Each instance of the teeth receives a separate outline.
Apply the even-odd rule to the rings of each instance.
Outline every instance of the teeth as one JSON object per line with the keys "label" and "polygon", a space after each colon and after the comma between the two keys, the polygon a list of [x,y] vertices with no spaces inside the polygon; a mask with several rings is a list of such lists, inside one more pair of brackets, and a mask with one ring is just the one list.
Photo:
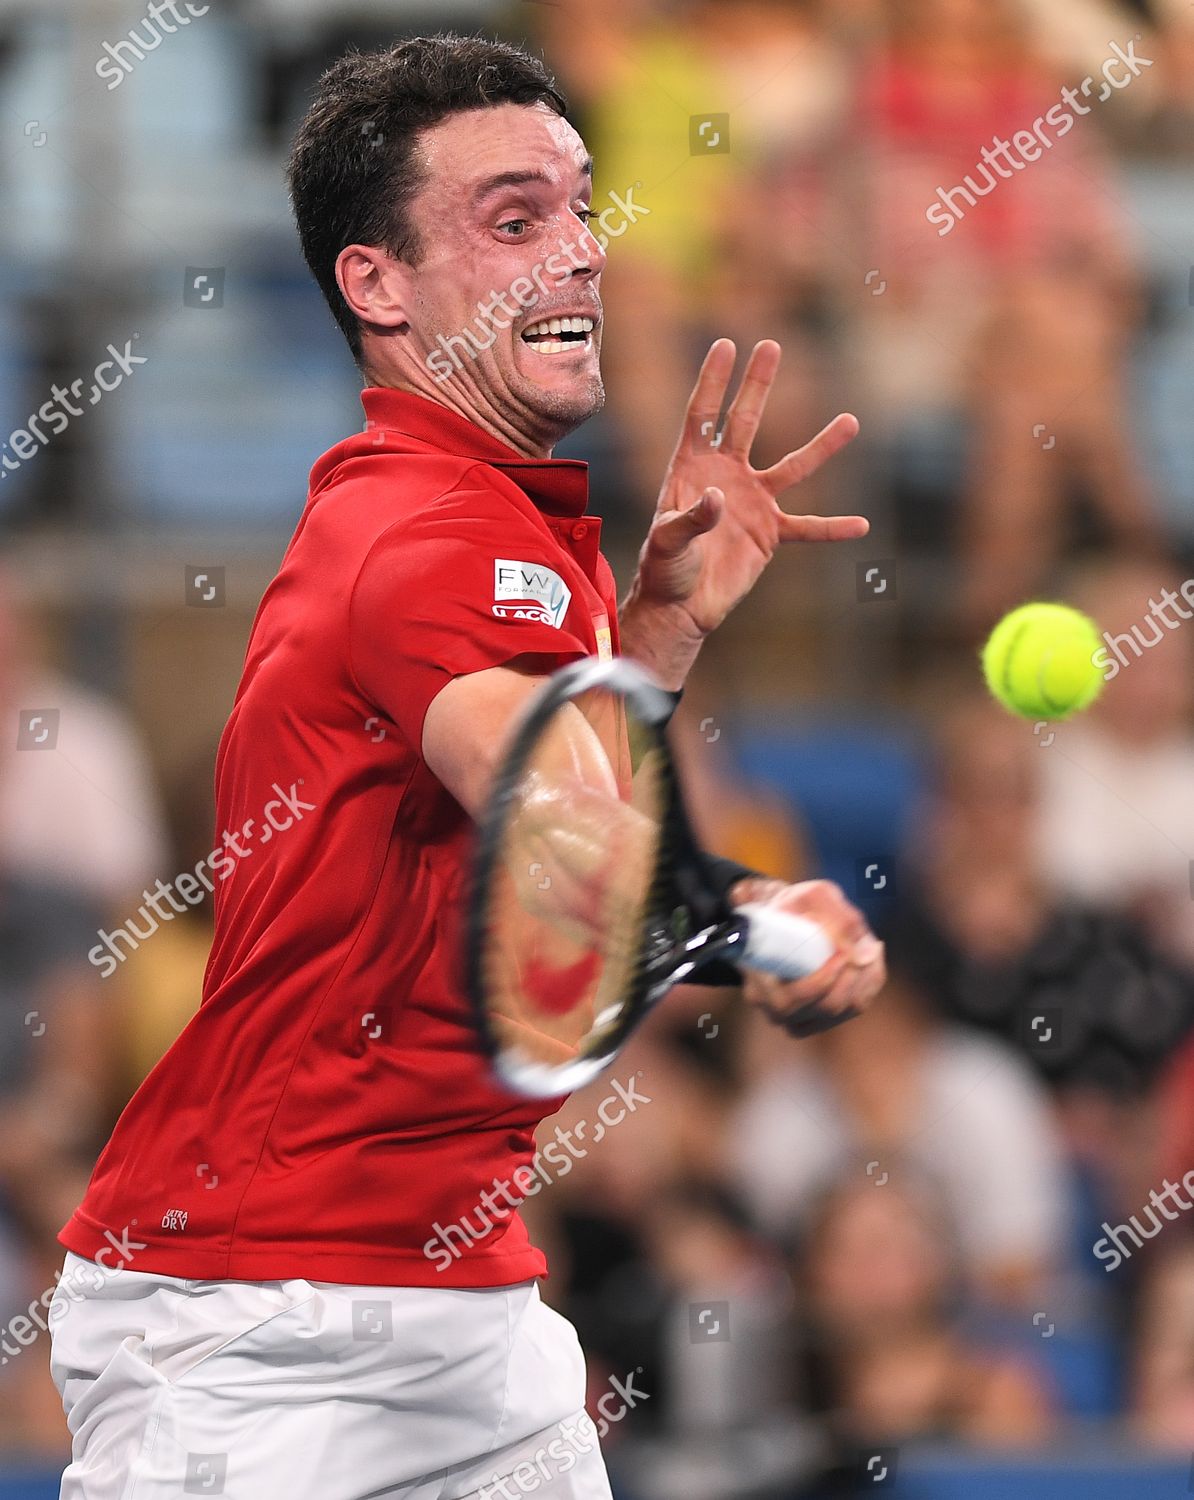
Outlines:
{"label": "teeth", "polygon": [[594,327],[593,319],[587,317],[576,316],[572,317],[546,319],[532,325],[525,330],[524,337],[528,339],[535,338],[547,338],[564,332],[578,334],[590,334]]}

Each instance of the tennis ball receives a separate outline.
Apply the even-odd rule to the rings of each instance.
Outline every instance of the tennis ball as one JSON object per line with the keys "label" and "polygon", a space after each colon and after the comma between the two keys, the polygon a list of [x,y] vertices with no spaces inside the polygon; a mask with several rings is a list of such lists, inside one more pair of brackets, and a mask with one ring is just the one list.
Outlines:
{"label": "tennis ball", "polygon": [[995,626],[981,653],[983,673],[991,693],[1008,709],[1029,719],[1063,718],[1090,705],[1100,693],[1104,678],[1092,658],[1104,643],[1092,619],[1065,604],[1033,602],[1011,611]]}

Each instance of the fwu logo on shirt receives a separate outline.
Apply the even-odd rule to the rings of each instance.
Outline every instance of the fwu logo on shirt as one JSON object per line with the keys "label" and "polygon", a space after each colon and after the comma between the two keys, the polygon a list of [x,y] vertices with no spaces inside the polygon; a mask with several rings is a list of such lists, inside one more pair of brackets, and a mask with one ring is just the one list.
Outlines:
{"label": "fwu logo on shirt", "polygon": [[499,618],[532,619],[557,628],[561,627],[572,597],[570,589],[555,571],[542,564],[499,558],[494,563],[494,595],[493,614]]}

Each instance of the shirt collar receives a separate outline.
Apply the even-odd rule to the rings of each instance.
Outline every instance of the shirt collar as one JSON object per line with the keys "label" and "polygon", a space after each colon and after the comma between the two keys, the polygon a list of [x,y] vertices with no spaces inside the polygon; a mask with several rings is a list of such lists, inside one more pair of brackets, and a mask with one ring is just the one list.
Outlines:
{"label": "shirt collar", "polygon": [[507,475],[545,515],[569,517],[585,515],[588,502],[588,464],[581,460],[527,458],[459,414],[427,398],[391,388],[367,387],[361,397],[366,417],[366,431],[389,430],[413,439],[415,443],[460,458],[471,458],[485,463]]}

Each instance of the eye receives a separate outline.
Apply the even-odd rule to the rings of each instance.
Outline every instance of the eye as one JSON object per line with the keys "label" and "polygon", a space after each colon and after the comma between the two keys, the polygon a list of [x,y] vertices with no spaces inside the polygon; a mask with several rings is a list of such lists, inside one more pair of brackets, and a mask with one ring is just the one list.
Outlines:
{"label": "eye", "polygon": [[512,219],[501,223],[498,227],[501,232],[507,232],[514,238],[524,237],[530,226],[530,221],[526,219]]}
{"label": "eye", "polygon": [[595,212],[590,208],[587,207],[575,210],[575,215],[579,220],[587,226],[595,216]]}

